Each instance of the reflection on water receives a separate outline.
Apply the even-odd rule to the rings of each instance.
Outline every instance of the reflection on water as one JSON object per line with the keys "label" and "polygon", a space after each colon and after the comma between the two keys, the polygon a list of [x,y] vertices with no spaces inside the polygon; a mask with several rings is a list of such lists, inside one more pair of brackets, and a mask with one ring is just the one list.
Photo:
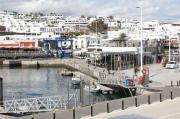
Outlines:
{"label": "reflection on water", "polygon": [[[4,90],[4,98],[7,99],[11,99],[14,95],[16,99],[17,97],[38,96],[43,96],[62,95],[67,94],[68,89],[67,88],[68,82],[70,79],[70,77],[62,77],[60,73],[62,69],[54,68],[43,68],[36,70],[38,69],[10,69],[4,68],[6,69],[1,69],[0,74],[3,78]],[[73,93],[73,89],[69,89],[70,93]]]}
{"label": "reflection on water", "polygon": [[[71,94],[77,92],[77,97],[79,97],[80,88],[77,86],[71,85],[71,77],[63,77],[62,78],[61,73],[63,69],[57,68],[50,68],[30,69],[14,69],[2,68],[4,69],[0,69],[0,76],[3,77],[4,93],[4,99],[7,100],[16,98],[17,99],[19,98],[39,96],[45,96],[64,95],[68,95],[68,91]],[[114,96],[106,96],[99,94],[92,94],[87,91],[84,91],[84,98],[85,98],[84,102],[87,104],[94,102],[98,102],[100,101],[109,99],[114,98]],[[120,97],[116,95],[115,97],[116,97]]]}

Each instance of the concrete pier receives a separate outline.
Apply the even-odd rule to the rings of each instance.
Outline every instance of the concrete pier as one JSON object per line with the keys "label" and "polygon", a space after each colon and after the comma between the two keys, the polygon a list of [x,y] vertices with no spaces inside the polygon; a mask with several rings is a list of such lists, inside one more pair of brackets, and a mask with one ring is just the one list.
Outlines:
{"label": "concrete pier", "polygon": [[3,62],[3,66],[6,67],[11,67],[9,68],[14,67],[21,67],[21,61],[19,60],[4,60]]}
{"label": "concrete pier", "polygon": [[5,67],[9,67],[9,60],[4,60],[3,63],[4,68]]}
{"label": "concrete pier", "polygon": [[0,60],[0,65],[3,65],[3,61],[5,60],[1,59]]}
{"label": "concrete pier", "polygon": [[22,68],[34,68],[38,67],[38,61],[21,61],[22,65]]}

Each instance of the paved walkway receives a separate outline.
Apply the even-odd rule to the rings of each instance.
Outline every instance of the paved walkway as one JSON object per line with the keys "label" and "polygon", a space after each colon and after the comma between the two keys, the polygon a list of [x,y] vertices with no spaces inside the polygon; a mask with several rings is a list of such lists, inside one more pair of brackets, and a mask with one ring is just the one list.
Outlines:
{"label": "paved walkway", "polygon": [[[154,82],[148,86],[153,87],[160,87],[169,86],[172,80],[173,81],[175,86],[178,79],[179,81],[180,79],[177,78],[180,77],[180,69],[167,69],[164,67],[162,67],[162,64],[152,64],[150,65],[146,65],[143,67],[149,67],[150,74],[149,74],[151,82],[152,81]],[[132,67],[131,69],[115,71],[114,73],[115,74],[110,76],[114,77],[118,77],[123,74],[128,75],[126,76],[132,77],[134,73],[134,69]],[[95,71],[96,72],[103,72],[107,74],[108,76],[107,69],[103,68],[96,67],[92,65],[89,65],[89,67],[90,69]],[[73,62],[80,64],[84,66],[87,66],[87,62],[86,64],[85,60],[79,59],[75,59],[75,61]]]}
{"label": "paved walkway", "polygon": [[143,105],[136,108],[137,107],[132,107],[122,111],[123,110],[117,110],[110,113],[102,113],[96,116],[92,117],[89,116],[81,118],[82,119],[180,119],[180,114],[179,110],[180,104],[180,98],[177,98],[172,101],[173,100],[167,100],[162,102],[154,103],[150,105]]}

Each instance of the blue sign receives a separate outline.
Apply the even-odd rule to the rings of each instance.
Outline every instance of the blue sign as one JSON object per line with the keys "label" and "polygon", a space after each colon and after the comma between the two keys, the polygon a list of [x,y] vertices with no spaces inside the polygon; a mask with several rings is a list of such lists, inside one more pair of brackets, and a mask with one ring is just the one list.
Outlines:
{"label": "blue sign", "polygon": [[126,87],[131,87],[135,86],[135,81],[134,80],[126,79],[125,84]]}

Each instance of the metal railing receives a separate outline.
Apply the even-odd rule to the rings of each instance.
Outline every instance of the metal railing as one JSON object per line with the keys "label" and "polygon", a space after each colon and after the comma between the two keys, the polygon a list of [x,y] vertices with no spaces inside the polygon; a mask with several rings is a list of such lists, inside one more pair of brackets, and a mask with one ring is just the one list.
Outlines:
{"label": "metal railing", "polygon": [[33,112],[37,112],[48,111],[52,111],[56,109],[67,109],[67,107],[70,101],[74,102],[74,103],[73,107],[74,105],[76,108],[77,104],[77,98],[75,94],[71,94],[68,96],[53,96],[43,97],[29,98],[19,99],[3,101],[4,112],[1,113],[16,113]]}
{"label": "metal railing", "polygon": [[37,51],[33,51],[35,52],[31,51],[24,51],[22,52],[18,51],[20,52],[12,51],[0,51],[0,57],[6,58],[21,57],[45,57],[45,55],[43,52]]}
{"label": "metal railing", "polygon": [[[166,100],[170,100],[173,101],[174,99],[175,98],[180,97],[180,81],[176,81],[178,82],[170,82],[170,86],[160,88],[151,90],[152,93],[145,94],[132,97],[124,98],[113,100],[107,100],[103,102],[89,105],[90,106],[81,107],[77,107],[72,109],[66,110],[58,110],[50,112],[44,113],[38,113],[31,116],[22,117],[22,119],[78,119],[82,117],[90,115],[90,116],[94,116],[98,114],[103,113],[105,112],[110,113],[115,110],[125,110],[129,108],[129,107],[133,107],[135,108],[145,104],[148,105],[158,102],[160,103]],[[21,119],[21,117],[18,117],[18,119]],[[177,85],[172,85],[175,84]],[[14,117],[12,118],[14,119]]]}

